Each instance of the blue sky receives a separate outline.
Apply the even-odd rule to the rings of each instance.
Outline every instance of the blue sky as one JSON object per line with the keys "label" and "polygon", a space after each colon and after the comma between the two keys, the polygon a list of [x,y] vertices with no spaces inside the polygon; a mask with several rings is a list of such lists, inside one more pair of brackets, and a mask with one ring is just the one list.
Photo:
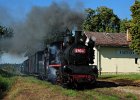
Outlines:
{"label": "blue sky", "polygon": [[[48,6],[53,2],[62,3],[60,2],[65,2],[69,4],[71,8],[72,7],[75,7],[76,4],[81,4],[79,5],[84,7],[82,8],[91,8],[96,9],[96,8],[101,6],[105,6],[109,8],[113,9],[114,12],[119,18],[124,19],[126,18],[131,19],[131,15],[130,6],[132,6],[133,5],[135,0],[0,0],[0,8],[1,15],[0,13],[0,18],[3,18],[2,13],[4,14],[4,19],[0,21],[8,22],[10,20],[10,16],[11,17],[18,21],[20,20],[21,21],[25,19],[27,14],[29,13],[33,6],[42,6],[40,7]],[[17,63],[23,61],[21,60],[25,60],[24,59],[20,57],[21,58],[12,55],[6,54],[0,59],[0,63],[3,62]],[[2,11],[3,9],[3,12],[1,12]],[[79,2],[81,3],[78,3]],[[77,8],[78,10],[78,7]]]}
{"label": "blue sky", "polygon": [[72,7],[78,3],[76,2],[81,2],[83,4],[84,8],[91,8],[96,9],[98,7],[102,6],[106,6],[112,9],[113,9],[115,14],[119,16],[118,17],[122,19],[126,18],[130,19],[131,17],[131,15],[130,6],[133,5],[133,4],[135,0],[0,0],[0,7],[4,7],[10,14],[14,16],[14,18],[19,19],[21,19],[22,20],[31,9],[34,6],[49,6],[52,2],[56,2],[59,3],[64,1],[65,2],[66,2]]}

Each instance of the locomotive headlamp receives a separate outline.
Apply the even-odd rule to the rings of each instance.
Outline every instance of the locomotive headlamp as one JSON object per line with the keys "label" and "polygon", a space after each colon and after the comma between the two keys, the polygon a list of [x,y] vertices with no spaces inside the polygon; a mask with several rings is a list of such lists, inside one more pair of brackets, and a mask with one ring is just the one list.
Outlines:
{"label": "locomotive headlamp", "polygon": [[64,70],[66,67],[67,66],[63,66]]}

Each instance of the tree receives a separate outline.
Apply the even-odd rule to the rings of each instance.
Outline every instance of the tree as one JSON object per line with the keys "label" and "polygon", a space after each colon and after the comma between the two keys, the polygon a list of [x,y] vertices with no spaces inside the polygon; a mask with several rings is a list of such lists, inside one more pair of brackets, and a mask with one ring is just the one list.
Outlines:
{"label": "tree", "polygon": [[119,32],[120,24],[120,20],[117,15],[114,14],[112,9],[102,6],[103,7],[100,7],[95,10],[94,10],[90,8],[85,10],[86,14],[86,18],[82,25],[84,30],[89,31],[104,32]]}
{"label": "tree", "polygon": [[3,26],[0,25],[0,38],[9,38],[13,36],[13,29],[11,28],[7,28]]}
{"label": "tree", "polygon": [[122,33],[126,33],[126,32],[130,25],[131,20],[125,19],[121,20],[120,21],[120,32]]}
{"label": "tree", "polygon": [[[82,25],[84,30],[93,31],[94,30],[94,26],[96,26],[92,24],[95,24],[91,21],[93,21],[93,16],[95,16],[95,10],[88,8],[90,9],[87,9],[85,10],[86,14],[86,18],[83,23],[83,25]],[[96,21],[95,20],[95,22],[96,22]]]}
{"label": "tree", "polygon": [[1,25],[0,27],[0,36],[3,36],[4,34],[4,29]]}
{"label": "tree", "polygon": [[132,20],[130,24],[130,32],[132,39],[130,46],[130,48],[134,50],[137,54],[140,54],[140,1],[135,1],[134,5],[132,5],[130,9],[132,13]]}
{"label": "tree", "polygon": [[[13,35],[13,29],[11,28],[7,28],[3,26],[0,25],[0,42],[7,38],[11,38]],[[2,49],[1,51],[2,47],[0,43],[0,56],[2,53]]]}

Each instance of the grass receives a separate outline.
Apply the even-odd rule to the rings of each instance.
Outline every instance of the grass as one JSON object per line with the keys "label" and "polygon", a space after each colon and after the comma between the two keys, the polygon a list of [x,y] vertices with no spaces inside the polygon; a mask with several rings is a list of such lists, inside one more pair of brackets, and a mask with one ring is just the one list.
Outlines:
{"label": "grass", "polygon": [[0,69],[0,100],[4,95],[6,91],[8,91],[14,82],[15,78],[12,77],[13,75],[9,73],[7,73],[7,72]]}
{"label": "grass", "polygon": [[[107,88],[97,88],[86,90],[74,90],[62,88],[62,87],[57,85],[53,85],[45,81],[42,81],[37,79],[33,77],[26,77],[16,76],[16,77],[12,77],[9,79],[13,80],[13,78],[17,81],[14,81],[15,84],[9,89],[11,90],[7,89],[5,90],[9,90],[4,98],[4,99],[9,100],[46,100],[95,100],[118,100],[122,99],[137,100],[136,96],[134,94],[130,93],[121,92],[113,89],[113,87]],[[139,80],[140,78],[139,79],[140,74],[128,74],[126,75],[103,75],[98,79],[109,79],[113,80],[120,79],[126,79]],[[7,82],[4,81],[7,81],[8,86],[11,86],[11,81],[8,82],[7,79],[7,77],[2,78],[5,83]]]}
{"label": "grass", "polygon": [[77,95],[77,91],[72,90],[68,90],[64,89],[62,92],[65,96],[76,97]]}
{"label": "grass", "polygon": [[140,80],[140,74],[136,73],[138,74],[122,74],[114,75],[108,74],[104,74],[100,76],[99,75],[99,79],[110,79],[115,80],[116,79],[120,79],[133,80]]}
{"label": "grass", "polygon": [[121,93],[117,91],[113,90],[110,88],[98,88],[86,90],[74,90],[62,88],[62,87],[57,85],[53,85],[45,81],[42,81],[37,79],[33,77],[22,77],[18,76],[20,77],[16,77],[16,81],[14,86],[11,88],[6,97],[7,100],[24,100],[22,99],[29,100],[49,100],[47,99],[54,100],[94,100],[92,99],[101,100],[114,100],[125,99],[129,99],[136,100],[136,99],[135,95],[128,93]]}
{"label": "grass", "polygon": [[81,91],[80,95],[82,95],[82,100],[94,100],[92,99],[99,100],[118,100],[119,98],[120,97],[109,95],[110,94],[105,94],[101,92],[99,92],[95,90],[86,90],[88,91],[83,91],[85,92]]}
{"label": "grass", "polygon": [[130,100],[137,100],[136,96],[134,94],[128,93],[125,97]]}
{"label": "grass", "polygon": [[105,94],[99,93],[93,90],[81,91],[68,89],[62,88],[63,87],[57,85],[53,85],[45,81],[42,81],[32,77],[16,77],[17,80],[15,85],[13,86],[9,92],[7,98],[6,96],[6,100],[8,97],[8,100],[22,100],[23,98],[25,99],[32,100],[30,99],[35,100],[43,100],[45,97],[45,99],[50,98],[54,98],[51,100],[60,100],[58,99],[63,100],[64,98],[70,100],[93,100],[95,98],[98,100],[103,100],[101,99],[108,100],[117,100],[115,96],[110,96]]}
{"label": "grass", "polygon": [[5,96],[6,91],[8,91],[12,86],[15,80],[15,78],[13,77],[7,78],[9,77],[4,77],[0,75],[0,99],[3,98],[4,94]]}
{"label": "grass", "polygon": [[1,91],[5,91],[9,88],[10,84],[10,80],[7,78],[0,76],[0,87]]}

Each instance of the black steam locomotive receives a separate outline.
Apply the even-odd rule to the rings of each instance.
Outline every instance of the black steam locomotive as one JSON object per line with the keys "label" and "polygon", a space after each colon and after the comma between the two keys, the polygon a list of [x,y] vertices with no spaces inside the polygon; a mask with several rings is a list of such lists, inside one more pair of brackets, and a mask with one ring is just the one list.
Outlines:
{"label": "black steam locomotive", "polygon": [[27,74],[34,74],[38,76],[43,79],[48,79],[46,80],[53,82],[51,83],[55,83],[63,85],[77,85],[83,83],[94,84],[96,81],[97,76],[98,78],[98,70],[96,65],[93,65],[94,54],[94,50],[93,50],[95,43],[95,41],[91,41],[93,40],[89,39],[87,45],[85,45],[86,37],[81,31],[75,31],[75,36],[74,36],[69,32],[64,35],[64,40],[62,41],[57,41],[49,44],[45,50],[41,51],[39,51],[32,56],[30,56],[27,60],[23,62],[23,72]]}

